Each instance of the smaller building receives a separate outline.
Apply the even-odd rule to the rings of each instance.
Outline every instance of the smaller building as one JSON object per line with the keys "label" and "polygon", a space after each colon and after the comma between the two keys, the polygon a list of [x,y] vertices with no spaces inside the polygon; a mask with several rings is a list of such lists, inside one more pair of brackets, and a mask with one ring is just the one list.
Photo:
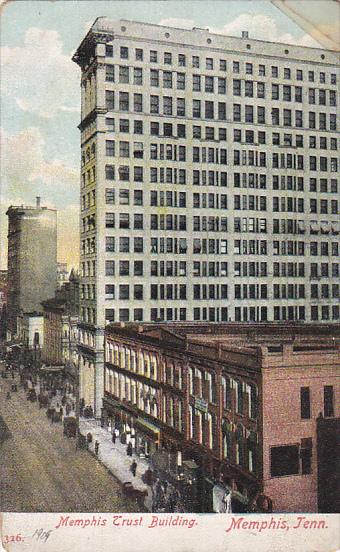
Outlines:
{"label": "smaller building", "polygon": [[68,281],[69,273],[67,265],[67,263],[58,262],[57,265],[57,288],[60,289],[63,285],[65,283]]}
{"label": "smaller building", "polygon": [[[196,497],[191,497],[193,511],[213,511],[215,496],[222,496],[224,489],[232,496],[233,511],[317,512],[320,505],[317,451],[320,446],[317,430],[318,418],[334,419],[339,416],[339,397],[336,392],[339,381],[340,355],[340,326],[336,324],[327,326],[266,324],[262,326],[185,323],[168,325],[112,325],[106,328],[105,345],[105,392],[103,403],[102,423],[110,429],[117,428],[127,442],[131,440],[136,453],[149,457],[159,473],[183,480],[183,485],[197,480]],[[80,395],[88,402],[94,386],[86,387],[87,377],[87,373],[81,374]],[[177,458],[177,466],[170,468],[170,458]]]}
{"label": "smaller building", "polygon": [[43,314],[38,312],[32,312],[30,313],[22,313],[17,319],[18,336],[18,340],[23,344],[26,349],[31,350],[41,350],[44,344],[44,331]]}
{"label": "smaller building", "polygon": [[0,270],[0,338],[6,338],[7,322],[7,306],[8,284],[8,275],[7,270]]}
{"label": "smaller building", "polygon": [[57,211],[40,205],[40,197],[36,197],[36,206],[10,206],[7,211],[8,219],[8,296],[7,311],[8,325],[7,329],[9,339],[16,338],[18,333],[17,320],[23,313],[39,312],[41,308],[41,301],[45,300],[55,293],[57,276]]}
{"label": "smaller building", "polygon": [[42,359],[48,365],[69,365],[74,356],[75,346],[77,337],[76,328],[78,320],[79,300],[79,278],[76,272],[72,270],[68,281],[63,283],[61,287],[56,293],[54,297],[42,302],[43,309],[45,338]]}

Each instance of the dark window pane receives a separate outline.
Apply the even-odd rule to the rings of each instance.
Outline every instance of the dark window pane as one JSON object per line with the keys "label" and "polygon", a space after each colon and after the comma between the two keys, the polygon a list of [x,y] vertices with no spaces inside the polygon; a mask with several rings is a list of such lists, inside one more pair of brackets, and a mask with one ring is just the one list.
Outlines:
{"label": "dark window pane", "polygon": [[300,394],[301,414],[301,418],[304,419],[309,419],[310,417],[310,391],[309,387],[302,387],[300,390]]}
{"label": "dark window pane", "polygon": [[294,445],[287,446],[275,447],[271,448],[271,476],[273,477],[289,475],[298,474],[299,472],[299,451],[298,446]]}

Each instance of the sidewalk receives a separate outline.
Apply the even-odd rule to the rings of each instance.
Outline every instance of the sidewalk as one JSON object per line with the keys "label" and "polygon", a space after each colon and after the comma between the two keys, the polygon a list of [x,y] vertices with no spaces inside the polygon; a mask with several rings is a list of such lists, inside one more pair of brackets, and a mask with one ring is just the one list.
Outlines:
{"label": "sidewalk", "polygon": [[[87,433],[91,432],[93,439],[89,446],[89,450],[94,454],[95,440],[99,442],[98,460],[122,483],[127,482],[131,482],[134,488],[143,491],[147,490],[148,494],[144,499],[144,503],[147,510],[151,512],[152,497],[151,488],[142,481],[141,477],[149,467],[149,463],[145,458],[141,458],[133,452],[132,456],[127,456],[126,451],[126,445],[121,444],[118,438],[115,444],[112,443],[111,433],[100,426],[100,423],[93,419],[88,419],[80,418],[79,423],[79,432],[86,437]],[[134,477],[131,472],[130,467],[134,459],[137,464],[136,476]]]}

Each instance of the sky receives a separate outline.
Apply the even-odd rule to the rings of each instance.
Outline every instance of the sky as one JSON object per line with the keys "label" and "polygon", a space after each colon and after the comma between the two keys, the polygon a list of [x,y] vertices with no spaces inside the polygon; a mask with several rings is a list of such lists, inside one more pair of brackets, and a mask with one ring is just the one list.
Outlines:
{"label": "sky", "polygon": [[[79,213],[80,135],[77,125],[80,121],[80,69],[70,59],[93,22],[98,16],[105,16],[114,20],[127,19],[180,27],[208,27],[210,31],[232,36],[240,36],[242,30],[248,30],[251,38],[320,47],[316,42],[267,0],[209,0],[154,1],[56,0],[13,0],[2,6],[1,25],[1,48],[0,175],[0,268],[6,268],[7,246],[7,218],[5,214],[9,205],[34,205],[36,196],[41,196],[42,204],[58,209],[58,260],[77,268],[79,251],[78,223]],[[325,7],[325,1],[308,0],[308,4]]]}

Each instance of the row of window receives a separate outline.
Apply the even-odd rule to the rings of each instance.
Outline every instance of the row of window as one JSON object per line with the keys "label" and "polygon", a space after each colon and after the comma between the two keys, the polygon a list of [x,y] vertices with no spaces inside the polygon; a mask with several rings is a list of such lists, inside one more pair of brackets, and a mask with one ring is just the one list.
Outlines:
{"label": "row of window", "polygon": [[[193,125],[192,130],[192,138],[196,139],[227,141],[227,129],[208,126],[203,127],[198,125]],[[266,144],[266,131],[258,131],[239,129],[233,129],[233,141],[236,142]],[[272,145],[278,145],[300,147],[304,147],[304,139],[303,135],[294,135],[287,133],[283,133],[272,132]],[[337,138],[329,138],[326,136],[309,136],[309,147],[315,149],[319,143],[319,149],[327,149],[338,150]],[[157,144],[150,145],[150,158],[159,159],[166,159],[170,149],[165,155],[165,147],[169,147],[170,145],[159,144],[159,154],[157,150]],[[130,120],[126,119],[119,119],[119,133],[130,133]],[[131,131],[135,134],[143,134],[143,121],[133,121],[133,128]],[[115,129],[115,118],[106,118],[106,124],[108,131],[113,132]],[[177,137],[186,137],[186,125],[177,125]],[[159,135],[159,127],[150,126],[151,135]],[[90,160],[90,148],[88,147],[86,151],[86,159]],[[82,164],[85,165],[85,154],[83,151]],[[176,159],[175,154],[175,149],[171,159]],[[176,148],[176,144],[172,147]],[[165,135],[164,126],[163,129]]]}
{"label": "row of window", "polygon": [[[176,238],[151,238],[150,243],[150,253],[176,253],[183,254],[187,253],[187,242],[185,238],[180,239]],[[228,254],[228,240],[224,239],[218,239],[194,238],[192,250],[193,254]],[[267,240],[234,240],[233,255],[267,255]],[[304,241],[286,240],[283,241],[273,240],[273,255],[291,256],[299,255],[304,256],[306,254],[306,245]],[[118,250],[121,253],[144,253],[144,241],[143,237],[136,237],[132,238],[124,236],[119,237]],[[308,247],[310,256],[338,256],[339,250],[339,246],[337,242],[332,243],[331,249],[328,242],[311,242]],[[107,236],[105,240],[106,252],[115,252],[115,248],[116,238],[112,236]],[[114,261],[107,261],[107,275],[113,274],[114,266]],[[83,274],[86,275],[85,269]]]}
{"label": "row of window", "polygon": [[[227,150],[223,148],[201,147],[193,146],[192,155],[193,162],[204,162],[218,164],[227,164]],[[168,144],[164,149],[164,144],[152,144],[150,146],[150,159],[162,159],[180,161],[186,161],[186,147]],[[291,168],[296,169],[303,168],[303,156],[289,153],[272,153],[272,168]],[[266,166],[266,157],[265,153],[252,150],[243,150],[245,151],[234,150],[234,164],[238,165],[240,164]],[[337,172],[338,166],[337,158],[328,158],[324,156],[309,156],[309,170],[316,171],[314,170]],[[119,157],[130,157],[130,143],[126,141],[119,141]],[[139,142],[133,142],[133,158],[144,158],[143,143]],[[106,140],[106,156],[115,156],[115,140]],[[246,131],[246,143],[253,143],[254,131]],[[239,142],[238,135],[242,131],[234,130],[234,141]],[[140,169],[136,168],[137,173]],[[242,153],[242,159],[239,158]]]}
{"label": "row of window", "polygon": [[[192,276],[197,277],[223,277],[228,276],[228,263],[224,261],[193,261],[192,266]],[[187,261],[182,261],[150,261],[150,276],[171,276],[182,277],[187,275]],[[242,261],[244,262],[234,262],[234,266],[233,277],[267,277],[268,273],[267,262]],[[292,277],[305,278],[305,264],[300,262],[273,262],[273,277]],[[339,277],[339,263],[329,263],[311,263],[309,274],[310,278]],[[144,276],[144,262],[137,260],[133,261],[125,260],[120,260],[118,263],[118,272],[119,276]],[[106,261],[105,270],[106,276],[111,276],[115,275],[115,261]],[[83,266],[82,276],[86,276],[86,266]]]}
{"label": "row of window", "polygon": [[[264,306],[251,306],[247,307],[234,307],[234,320],[240,322],[268,321],[268,309]],[[144,308],[127,309],[129,308],[122,308],[118,309],[106,309],[105,314],[106,323],[113,323],[116,319],[122,322],[127,322],[131,320],[138,321],[145,320]],[[205,321],[216,322],[229,320],[227,307],[194,307],[193,312],[193,319],[196,321]],[[187,308],[167,307],[169,308],[150,308],[150,320],[154,322],[158,321],[185,321],[187,318]],[[306,320],[306,310],[304,306],[277,306],[273,307],[274,321],[283,321]],[[339,320],[340,309],[338,305],[325,305],[321,306],[311,306],[310,311],[311,319],[314,321]],[[82,307],[81,312],[82,320],[91,323],[95,323],[95,309],[87,307]]]}
{"label": "row of window", "polygon": [[[210,93],[226,94],[227,90],[226,79],[222,77],[204,76],[194,74],[192,77],[192,90],[195,91]],[[254,97],[254,89],[256,84],[256,97],[263,99],[266,97],[266,86],[264,82],[245,81],[233,79],[233,96]],[[271,95],[272,100],[294,101],[298,103],[303,103],[302,86],[296,86],[272,84]],[[308,104],[316,104],[316,92],[318,95],[318,101],[319,105],[325,105],[336,106],[336,91],[331,90],[308,88]],[[126,84],[143,85],[143,69],[135,67],[131,68],[127,66],[119,66],[119,83]],[[185,73],[175,73],[168,71],[162,71],[162,84],[163,88],[172,89],[176,83],[176,89],[183,90],[186,88]],[[160,87],[160,71],[151,69],[150,72],[150,86],[155,87]],[[115,81],[115,69],[113,65],[106,65],[106,81],[111,82]],[[292,93],[294,90],[294,98]]]}
{"label": "row of window", "polygon": [[[299,220],[283,218],[284,219],[273,219],[273,234],[281,233],[286,234],[304,234],[306,230],[310,232],[311,235],[317,234],[321,231],[321,234],[339,234],[339,229],[337,223],[330,223],[326,221],[322,221],[321,224],[311,221],[307,225],[304,220]],[[242,223],[243,228],[247,224],[243,218]]]}
{"label": "row of window", "polygon": [[[190,66],[194,68],[198,68],[203,67],[207,70],[217,69],[224,72],[227,71],[227,59],[222,59],[216,60],[210,57],[201,58],[200,56],[192,55],[189,64],[189,57],[182,53],[176,54],[169,52],[165,52],[161,53],[156,50],[150,50],[148,53],[148,59],[145,60],[151,63],[163,63],[166,65],[172,65],[175,60],[178,66],[183,67]],[[281,78],[280,70],[284,71],[281,76],[285,79],[291,79],[293,73],[291,69],[286,67],[271,66],[263,64],[256,65],[250,62],[246,62],[232,61],[232,73],[238,73],[242,70],[247,74],[254,74],[255,66],[258,76],[265,76],[267,74],[273,78]],[[137,61],[144,61],[144,57],[144,50],[139,48],[129,48],[125,46],[121,46],[119,52],[120,59],[129,59]],[[302,69],[295,69],[295,76],[296,80],[306,80],[306,74],[309,82],[314,82],[316,77],[316,72],[312,70],[305,71],[305,75]],[[319,82],[323,84],[327,82],[331,84],[336,84],[336,73],[326,73],[320,70],[319,75]],[[113,45],[106,45],[106,57],[111,58],[114,56]],[[162,61],[160,57],[162,55]]]}
{"label": "row of window", "polygon": [[[238,96],[264,98],[266,98],[266,85],[264,82],[260,82],[236,80],[234,78],[233,83],[233,95]],[[271,84],[271,99],[276,100],[300,103],[303,103],[303,90],[302,86],[297,86],[293,87],[289,85]],[[308,88],[308,104],[314,104],[336,106],[337,104],[336,90],[331,90]]]}

